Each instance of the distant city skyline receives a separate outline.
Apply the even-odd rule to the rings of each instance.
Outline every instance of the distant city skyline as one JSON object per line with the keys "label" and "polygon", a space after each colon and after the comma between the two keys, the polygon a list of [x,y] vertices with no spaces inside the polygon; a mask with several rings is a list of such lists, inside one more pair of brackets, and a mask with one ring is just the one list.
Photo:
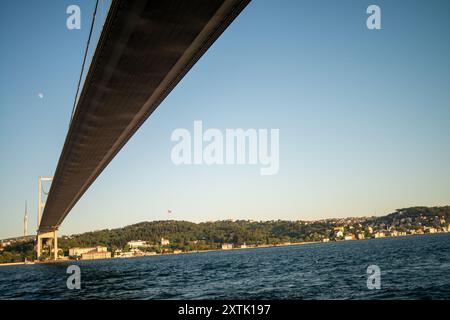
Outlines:
{"label": "distant city skyline", "polygon": [[[424,1],[375,1],[382,11],[382,30],[368,30],[366,26],[366,9],[371,1],[292,1],[280,3],[273,1],[253,1],[193,68],[127,144],[72,210],[59,230],[61,235],[124,226],[143,221],[179,219],[195,222],[232,219],[271,220],[315,220],[327,218],[384,215],[401,208],[416,206],[442,206],[450,204],[450,127],[448,123],[450,116],[450,22],[447,18],[450,2],[441,0],[431,4]],[[2,151],[0,195],[0,239],[24,234],[24,202],[27,202],[29,235],[35,233],[37,217],[38,176],[53,176],[67,131],[93,9],[94,1],[73,1],[43,2],[31,8],[26,2],[1,2],[0,7],[0,27],[3,46],[0,52],[0,147]],[[258,166],[247,165],[233,166],[176,166],[171,162],[172,132],[178,128],[190,128],[197,119],[209,128],[280,129],[279,171],[276,175],[260,176]],[[81,7],[81,30],[67,30],[66,25],[66,8],[74,3]],[[98,13],[93,36],[93,50],[106,12],[107,0]]]}

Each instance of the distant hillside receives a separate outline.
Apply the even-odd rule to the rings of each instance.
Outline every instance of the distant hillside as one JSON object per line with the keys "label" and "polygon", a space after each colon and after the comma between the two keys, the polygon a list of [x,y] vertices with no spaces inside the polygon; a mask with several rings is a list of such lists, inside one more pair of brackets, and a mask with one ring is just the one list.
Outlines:
{"label": "distant hillside", "polygon": [[377,217],[368,220],[364,225],[371,225],[377,228],[382,229],[395,228],[393,229],[405,231],[411,229],[416,229],[426,227],[432,227],[437,228],[444,227],[448,227],[450,220],[450,206],[445,206],[441,207],[416,207],[397,209],[396,212],[389,214],[385,216]]}
{"label": "distant hillside", "polygon": [[[141,240],[146,241],[151,245],[147,250],[161,252],[160,241],[162,237],[169,239],[171,245],[164,247],[168,250],[178,249],[188,251],[220,248],[223,243],[243,244],[252,245],[275,244],[290,242],[303,242],[329,240],[342,240],[345,236],[367,238],[376,237],[376,233],[383,232],[383,236],[446,231],[450,230],[450,206],[442,207],[416,207],[400,209],[393,213],[379,217],[370,217],[331,219],[316,221],[285,221],[281,220],[269,221],[232,220],[197,223],[185,221],[161,221],[143,222],[116,229],[96,231],[75,235],[62,237],[59,241],[59,246],[67,254],[69,247],[88,247],[100,245],[106,246],[113,252],[117,249],[127,249],[127,242],[133,240]],[[19,261],[25,257],[32,259],[33,241],[19,241],[4,248],[0,255],[0,262],[6,262]]]}
{"label": "distant hillside", "polygon": [[376,230],[382,228],[407,228],[448,226],[450,222],[450,206],[442,207],[416,207],[399,209],[395,212],[381,217],[335,219],[316,221],[286,221],[280,220],[259,222],[246,220],[205,222],[201,223],[195,223],[184,221],[162,221],[144,222],[116,229],[91,232],[73,236],[59,241],[62,247],[102,245],[121,248],[130,240],[143,240],[156,245],[162,237],[170,239],[171,243],[175,247],[188,250],[194,241],[208,247],[220,247],[221,243],[272,244],[287,242],[320,241],[325,237],[332,238],[334,233],[333,228],[337,226],[343,226],[356,232],[366,232],[369,225]]}

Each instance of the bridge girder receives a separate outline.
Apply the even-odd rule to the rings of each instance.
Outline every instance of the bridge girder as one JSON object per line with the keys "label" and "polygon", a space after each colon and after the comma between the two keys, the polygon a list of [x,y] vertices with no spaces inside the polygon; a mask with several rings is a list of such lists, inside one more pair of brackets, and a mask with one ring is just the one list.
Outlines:
{"label": "bridge girder", "polygon": [[113,0],[79,98],[55,173],[39,227],[40,232],[53,231],[57,229],[72,208],[119,151],[191,68],[245,7],[250,0],[119,0]]}

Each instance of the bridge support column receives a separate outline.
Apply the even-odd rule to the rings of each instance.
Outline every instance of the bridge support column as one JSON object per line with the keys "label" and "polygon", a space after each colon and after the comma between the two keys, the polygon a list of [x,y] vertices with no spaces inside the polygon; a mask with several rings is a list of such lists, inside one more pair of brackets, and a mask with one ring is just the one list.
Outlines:
{"label": "bridge support column", "polygon": [[56,230],[52,233],[54,234],[53,238],[54,248],[54,260],[57,260],[58,258],[58,247],[57,243],[58,244],[57,236],[57,232]]}
{"label": "bridge support column", "polygon": [[40,259],[42,255],[42,239],[39,235],[38,233],[37,238],[37,260],[41,260]]}
{"label": "bridge support column", "polygon": [[[39,259],[42,258],[42,254],[43,240],[48,239],[52,239],[53,241],[53,248],[54,252],[53,256],[54,260],[58,260],[58,247],[57,230],[41,233],[38,232],[37,237],[37,260],[41,260]],[[51,257],[51,251],[50,253],[49,251],[50,255]]]}
{"label": "bridge support column", "polygon": [[[57,239],[56,231],[44,232],[40,232],[39,229],[41,221],[43,210],[45,206],[45,202],[43,201],[43,197],[49,193],[44,191],[42,184],[45,180],[47,182],[52,181],[53,177],[47,177],[39,176],[38,181],[38,203],[37,226],[37,243],[36,248],[37,256],[37,260],[41,260],[42,256],[43,240],[49,238],[53,239],[55,249],[54,258],[56,260],[58,256]],[[50,254],[51,257],[51,251]]]}

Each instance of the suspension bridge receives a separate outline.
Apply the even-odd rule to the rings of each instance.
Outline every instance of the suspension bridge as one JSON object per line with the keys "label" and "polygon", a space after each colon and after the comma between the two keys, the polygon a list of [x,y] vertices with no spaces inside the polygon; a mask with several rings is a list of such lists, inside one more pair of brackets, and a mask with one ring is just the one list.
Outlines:
{"label": "suspension bridge", "polygon": [[45,205],[41,202],[41,190],[39,196],[38,230],[37,237],[37,255],[39,260],[42,254],[42,240],[53,239],[54,259],[57,259],[57,231],[64,219],[90,186],[132,136],[193,66],[248,4],[250,0],[132,0],[112,0],[110,7],[79,96],[76,101],[65,142],[55,171]]}

